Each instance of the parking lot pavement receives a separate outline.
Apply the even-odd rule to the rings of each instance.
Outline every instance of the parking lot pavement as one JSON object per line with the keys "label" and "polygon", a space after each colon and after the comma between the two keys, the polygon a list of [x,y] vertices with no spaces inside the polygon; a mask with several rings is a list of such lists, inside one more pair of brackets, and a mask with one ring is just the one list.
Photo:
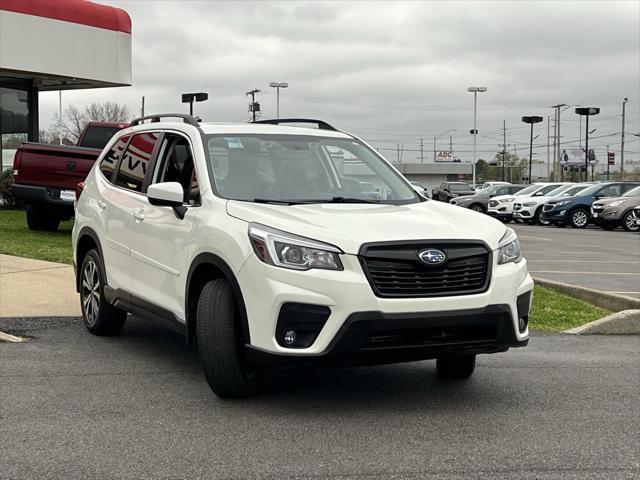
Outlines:
{"label": "parking lot pavement", "polygon": [[640,427],[639,336],[602,336],[534,335],[528,347],[479,358],[475,375],[465,383],[438,382],[432,361],[390,366],[325,370],[290,370],[274,375],[272,386],[259,398],[221,401],[210,392],[192,351],[186,349],[182,337],[130,319],[121,336],[110,338],[90,336],[77,318],[45,319],[4,319],[10,332],[35,337],[25,344],[0,344],[0,450],[2,454],[1,478],[327,478],[528,479],[639,478],[640,454],[637,443]]}
{"label": "parking lot pavement", "polygon": [[615,293],[640,299],[640,234],[621,231],[605,231],[594,226],[583,230],[569,228],[545,227],[519,224],[510,224],[518,233],[521,243],[523,254],[527,259],[530,272],[533,276],[600,290],[609,293]]}

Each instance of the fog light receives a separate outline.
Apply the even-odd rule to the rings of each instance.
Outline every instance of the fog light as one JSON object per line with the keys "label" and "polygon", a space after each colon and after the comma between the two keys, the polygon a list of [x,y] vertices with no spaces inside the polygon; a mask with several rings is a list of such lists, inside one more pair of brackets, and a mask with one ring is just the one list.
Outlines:
{"label": "fog light", "polygon": [[296,340],[296,334],[294,330],[287,330],[284,335],[284,340],[285,344],[290,346],[294,344]]}
{"label": "fog light", "polygon": [[528,317],[519,317],[519,321],[518,325],[520,333],[524,333],[526,330],[528,323]]}

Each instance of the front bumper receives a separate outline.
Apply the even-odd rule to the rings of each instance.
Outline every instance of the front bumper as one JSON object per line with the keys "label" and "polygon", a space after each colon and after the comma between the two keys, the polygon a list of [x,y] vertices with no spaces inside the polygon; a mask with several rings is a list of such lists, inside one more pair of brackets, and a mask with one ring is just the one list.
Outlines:
{"label": "front bumper", "polygon": [[540,217],[544,220],[551,222],[566,222],[568,219],[568,209],[561,207],[557,207],[559,208],[554,208],[548,211],[542,211]]}
{"label": "front bumper", "polygon": [[[369,363],[372,357],[384,361],[388,358],[403,359],[432,358],[446,353],[461,352],[491,353],[526,344],[528,340],[528,328],[520,331],[519,320],[529,310],[533,285],[524,259],[517,264],[498,265],[494,257],[490,284],[486,291],[477,294],[423,298],[383,298],[375,296],[356,255],[341,255],[344,271],[314,270],[302,272],[265,265],[252,254],[238,273],[237,279],[243,294],[248,320],[250,343],[247,347],[250,358],[256,361],[306,361],[325,359],[345,359],[355,361],[355,356]],[[280,338],[282,331],[278,331],[278,319],[284,306],[290,304],[326,307],[328,314],[319,332],[309,347],[301,348],[286,348]],[[372,337],[393,337],[400,343],[371,347]],[[475,324],[479,333],[493,327],[495,335],[472,339]],[[448,343],[446,339],[462,333],[467,336]],[[424,339],[417,343],[403,342],[402,338],[412,340],[418,338]],[[520,315],[518,311],[518,298],[520,298]],[[441,333],[442,339],[434,340]]]}
{"label": "front bumper", "polygon": [[521,206],[514,208],[513,217],[519,219],[525,220],[529,220],[535,217],[535,213],[538,206],[527,207],[521,205]]}

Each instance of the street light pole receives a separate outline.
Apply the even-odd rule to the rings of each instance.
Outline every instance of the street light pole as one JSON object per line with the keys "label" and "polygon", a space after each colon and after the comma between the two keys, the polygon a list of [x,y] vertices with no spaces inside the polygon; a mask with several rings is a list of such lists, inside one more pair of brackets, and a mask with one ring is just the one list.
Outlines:
{"label": "street light pole", "polygon": [[279,119],[279,94],[280,88],[287,88],[289,83],[285,82],[270,82],[269,86],[273,88],[276,88],[277,94],[277,113],[276,118]]}
{"label": "street light pole", "polygon": [[628,97],[624,97],[622,105],[622,121],[621,144],[621,150],[620,154],[621,162],[621,180],[624,181],[624,154],[625,132],[625,106],[628,101]]}
{"label": "street light pole", "polygon": [[537,116],[522,116],[522,122],[530,124],[530,143],[529,164],[528,183],[531,184],[532,182],[532,159],[533,151],[532,153],[533,131],[533,127],[535,123],[543,122],[543,117]]}
{"label": "street light pole", "polygon": [[588,172],[589,150],[588,146],[589,128],[589,118],[590,116],[599,114],[601,108],[593,107],[580,107],[575,109],[575,113],[581,116],[586,116],[585,144],[585,183],[588,179]]}
{"label": "street light pole", "polygon": [[476,179],[476,158],[477,136],[477,92],[486,92],[488,88],[484,87],[468,87],[466,91],[474,93],[474,118],[473,129],[471,132],[473,135],[473,157],[472,170],[473,186],[475,189]]}

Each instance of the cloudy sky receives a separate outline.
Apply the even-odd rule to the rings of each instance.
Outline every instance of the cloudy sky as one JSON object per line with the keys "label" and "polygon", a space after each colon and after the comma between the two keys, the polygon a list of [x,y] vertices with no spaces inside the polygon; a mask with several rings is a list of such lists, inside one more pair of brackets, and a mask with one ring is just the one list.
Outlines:
{"label": "cloudy sky", "polygon": [[[468,161],[472,154],[473,96],[465,90],[473,84],[489,88],[478,97],[478,158],[492,158],[502,140],[502,121],[507,120],[507,143],[523,155],[528,146],[528,127],[519,120],[524,114],[545,116],[545,122],[536,126],[538,159],[546,160],[547,116],[553,114],[550,105],[561,103],[601,107],[601,114],[592,120],[593,145],[604,152],[607,143],[619,152],[621,101],[627,95],[627,132],[640,132],[640,1],[615,1],[375,2],[353,1],[223,2],[211,1],[101,0],[129,11],[133,27],[133,87],[63,93],[63,102],[82,106],[94,101],[113,100],[127,104],[132,111],[139,111],[141,96],[146,96],[146,113],[186,110],[179,97],[182,91],[208,91],[209,101],[196,105],[196,114],[209,121],[246,121],[249,117],[247,91],[255,87],[264,91],[258,96],[264,118],[275,117],[276,94],[268,85],[270,81],[289,82],[289,88],[281,91],[280,116],[320,118],[363,137],[395,161],[397,144],[403,145],[403,162],[417,159],[422,137],[425,159],[432,160],[434,136],[451,129],[456,156]],[[578,146],[579,120],[572,107],[563,114],[562,137],[567,146]],[[41,123],[48,125],[57,109],[57,93],[41,94]],[[626,158],[640,160],[640,138],[627,134]],[[448,148],[448,133],[438,140],[438,148]]]}

